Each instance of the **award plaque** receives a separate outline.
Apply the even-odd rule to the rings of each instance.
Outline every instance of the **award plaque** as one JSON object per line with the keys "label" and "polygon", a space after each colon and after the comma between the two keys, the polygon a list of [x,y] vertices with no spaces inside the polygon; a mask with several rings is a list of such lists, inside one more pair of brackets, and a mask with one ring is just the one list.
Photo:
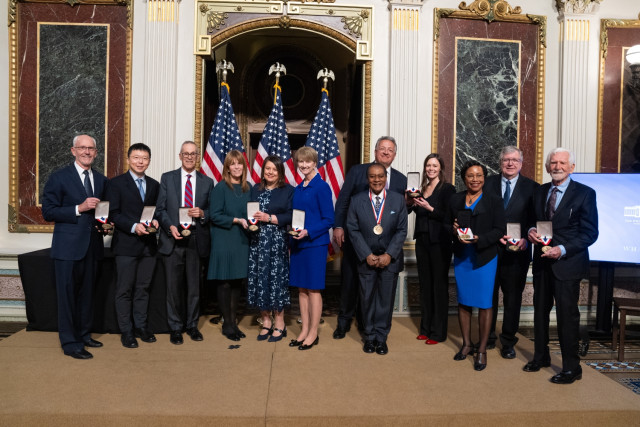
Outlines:
{"label": "award plaque", "polygon": [[407,188],[406,190],[411,198],[416,198],[420,196],[420,173],[416,172],[408,172],[407,175]]}
{"label": "award plaque", "polygon": [[179,218],[180,224],[182,228],[181,235],[187,237],[191,235],[191,230],[189,230],[192,224],[192,219],[187,212],[192,208],[185,207],[181,207],[183,208],[179,208]]}
{"label": "award plaque", "polygon": [[511,237],[508,240],[509,245],[507,246],[507,250],[512,251],[518,251],[521,249],[516,245],[521,239],[521,227],[520,223],[507,223],[507,230],[506,234]]}
{"label": "award plaque", "polygon": [[300,210],[296,209],[293,209],[292,216],[292,220],[291,229],[288,233],[294,236],[299,235],[300,231],[304,229],[305,221],[305,211]]}
{"label": "award plaque", "polygon": [[103,230],[107,231],[112,229],[113,227],[111,224],[107,223],[108,219],[109,209],[110,205],[109,201],[102,201],[97,204],[95,211],[95,217],[96,221],[100,223]]}
{"label": "award plaque", "polygon": [[152,224],[153,217],[155,213],[156,207],[154,206],[145,206],[141,215],[140,223],[144,224],[147,232],[156,234],[157,230]]}
{"label": "award plaque", "polygon": [[551,248],[550,244],[552,239],[553,232],[552,221],[537,221],[536,224],[537,233],[539,234],[542,241],[542,246],[543,244],[542,250],[544,253],[548,252]]}
{"label": "award plaque", "polygon": [[259,227],[258,226],[258,220],[253,217],[253,214],[259,211],[259,202],[248,202],[247,205],[247,216],[249,224],[248,230],[253,231],[257,231]]}
{"label": "award plaque", "polygon": [[470,227],[471,223],[471,217],[472,211],[467,209],[459,210],[457,216],[458,230],[457,228],[458,237],[462,240],[473,240],[473,233]]}

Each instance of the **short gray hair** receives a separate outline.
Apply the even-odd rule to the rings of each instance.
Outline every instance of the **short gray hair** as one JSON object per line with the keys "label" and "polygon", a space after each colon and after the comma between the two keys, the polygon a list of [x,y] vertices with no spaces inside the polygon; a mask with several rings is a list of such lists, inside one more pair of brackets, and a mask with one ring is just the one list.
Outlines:
{"label": "short gray hair", "polygon": [[90,135],[82,134],[80,135],[76,135],[73,140],[72,146],[75,147],[76,147],[77,143],[77,140],[82,136],[86,136],[90,138],[93,141],[94,147],[97,147],[97,144],[95,138],[91,137]]}
{"label": "short gray hair", "polygon": [[546,159],[545,165],[548,169],[550,166],[551,158],[554,154],[561,153],[565,153],[565,152],[569,154],[569,163],[571,164],[575,164],[575,156],[572,150],[561,147],[556,147],[549,152]]}
{"label": "short gray hair", "polygon": [[505,155],[512,154],[510,153],[516,152],[518,153],[521,161],[523,161],[523,152],[517,147],[512,145],[508,145],[504,147],[503,147],[500,153],[499,161],[502,162],[503,159]]}
{"label": "short gray hair", "polygon": [[394,138],[390,136],[382,136],[380,137],[379,137],[375,145],[375,150],[379,149],[378,148],[379,143],[384,140],[388,140],[392,142],[394,144],[394,148],[397,153],[397,144],[395,138]]}

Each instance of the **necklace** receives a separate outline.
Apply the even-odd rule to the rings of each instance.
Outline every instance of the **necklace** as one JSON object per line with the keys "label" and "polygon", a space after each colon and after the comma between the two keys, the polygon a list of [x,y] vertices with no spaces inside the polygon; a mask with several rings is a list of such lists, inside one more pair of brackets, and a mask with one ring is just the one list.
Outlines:
{"label": "necklace", "polygon": [[467,206],[469,206],[473,204],[473,201],[477,199],[481,194],[482,196],[482,191],[479,192],[479,193],[474,196],[469,196],[467,200]]}

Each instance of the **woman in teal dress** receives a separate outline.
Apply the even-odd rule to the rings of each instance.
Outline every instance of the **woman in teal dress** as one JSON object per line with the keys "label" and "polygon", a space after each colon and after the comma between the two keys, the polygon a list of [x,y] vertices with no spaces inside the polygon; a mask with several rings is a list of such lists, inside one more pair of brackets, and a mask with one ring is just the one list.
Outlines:
{"label": "woman in teal dress", "polygon": [[[450,202],[450,220],[453,225],[454,241],[453,249],[454,255],[454,270],[456,279],[458,298],[458,315],[463,341],[461,350],[454,356],[454,360],[463,360],[475,350],[470,337],[472,307],[478,307],[479,336],[480,340],[474,359],[474,369],[480,371],[486,367],[487,361],[486,348],[492,321],[492,300],[497,264],[497,249],[499,240],[505,235],[505,216],[502,198],[483,192],[484,181],[487,171],[485,166],[476,161],[467,161],[462,168],[460,174],[467,190],[452,195]],[[468,225],[462,221],[463,211],[471,211]],[[467,232],[464,228],[471,228]]]}
{"label": "woman in teal dress", "polygon": [[247,204],[250,200],[250,185],[247,181],[247,167],[243,154],[236,150],[232,150],[226,156],[223,167],[222,176],[223,180],[216,185],[210,195],[211,238],[212,246],[210,254],[207,279],[214,281],[217,288],[218,303],[224,320],[222,328],[222,334],[232,341],[238,341],[246,335],[238,328],[237,323],[236,313],[243,280],[247,278],[248,268],[249,239],[246,230],[248,226],[247,221]]}

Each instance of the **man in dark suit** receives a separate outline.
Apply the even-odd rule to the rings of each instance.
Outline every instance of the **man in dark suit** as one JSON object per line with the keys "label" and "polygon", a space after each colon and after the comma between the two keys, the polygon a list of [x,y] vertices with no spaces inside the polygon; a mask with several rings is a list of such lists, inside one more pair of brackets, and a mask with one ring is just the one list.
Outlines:
{"label": "man in dark suit", "polygon": [[[199,154],[195,142],[186,141],[182,144],[179,156],[183,165],[179,169],[162,174],[157,206],[157,214],[162,230],[159,237],[159,252],[163,257],[167,286],[167,317],[171,332],[170,341],[174,344],[183,344],[182,331],[186,323],[186,331],[193,341],[202,341],[203,337],[198,328],[200,295],[201,258],[207,257],[210,251],[209,210],[209,195],[213,187],[213,180],[195,170],[197,158]],[[181,207],[187,208],[191,222],[181,223],[179,213]],[[184,296],[183,283],[186,288],[186,303]]]}
{"label": "man in dark suit", "polygon": [[562,357],[562,371],[550,379],[553,383],[568,384],[580,379],[582,374],[578,352],[579,348],[579,330],[580,314],[578,308],[579,288],[581,279],[588,277],[590,264],[589,260],[588,247],[596,241],[598,236],[598,217],[595,191],[589,187],[570,179],[570,175],[575,169],[574,153],[564,148],[555,148],[547,155],[546,166],[547,172],[551,175],[552,181],[541,186],[534,192],[534,204],[536,221],[552,221],[552,237],[550,242],[545,240],[535,227],[530,228],[528,235],[530,242],[535,243],[533,265],[534,299],[534,323],[535,349],[533,360],[527,363],[522,369],[527,372],[535,372],[550,365],[549,340],[549,317],[555,297],[557,325]]}
{"label": "man in dark suit", "polygon": [[359,284],[359,291],[363,333],[365,343],[362,351],[383,355],[388,353],[387,339],[390,329],[398,275],[403,269],[403,246],[407,233],[407,211],[404,197],[398,193],[385,190],[386,170],[381,164],[374,163],[368,167],[369,190],[358,194],[352,198],[349,208],[346,226],[356,255]]}
{"label": "man in dark suit", "polygon": [[138,348],[137,336],[145,342],[155,342],[156,338],[147,328],[147,312],[149,300],[149,291],[156,263],[157,242],[155,234],[146,230],[150,224],[158,230],[159,224],[154,218],[149,225],[141,222],[141,216],[145,206],[156,206],[159,190],[159,182],[144,174],[150,163],[151,153],[150,149],[146,144],[138,143],[129,147],[127,160],[129,167],[129,171],[111,180],[105,197],[110,203],[109,217],[115,226],[111,248],[115,255],[116,270],[117,274],[115,304],[122,345],[128,348]]}
{"label": "man in dark suit", "polygon": [[88,135],[79,135],[74,138],[71,152],[75,159],[74,163],[53,173],[48,180],[44,188],[42,204],[42,214],[45,221],[55,221],[51,252],[51,257],[54,261],[55,277],[58,307],[58,328],[61,345],[65,355],[78,359],[88,359],[94,357],[84,347],[101,347],[102,343],[92,339],[90,334],[93,315],[93,291],[98,261],[103,258],[103,238],[95,224],[95,209],[103,194],[107,181],[105,177],[91,167],[97,155],[96,140]]}
{"label": "man in dark suit", "polygon": [[[502,330],[499,336],[502,347],[501,356],[507,359],[513,359],[517,356],[514,347],[518,340],[516,336],[519,326],[522,296],[531,259],[531,249],[526,238],[526,234],[518,236],[505,236],[498,248],[498,264],[493,299],[493,318],[490,332],[488,348],[495,346],[496,337],[495,331],[498,308],[499,288],[503,291],[503,319]],[[500,157],[501,174],[492,176],[486,179],[484,191],[500,197],[504,200],[506,223],[520,223],[521,233],[526,233],[534,223],[533,192],[540,184],[520,174],[523,162],[523,152],[515,146],[506,146],[501,150]],[[514,245],[508,242],[507,238],[521,239]],[[508,249],[515,245],[516,250]]]}
{"label": "man in dark suit", "polygon": [[[342,283],[339,314],[337,327],[332,336],[336,339],[342,339],[350,329],[352,319],[356,311],[358,296],[358,286],[357,269],[358,261],[353,249],[348,232],[345,228],[350,201],[353,196],[367,190],[369,186],[367,171],[371,163],[353,166],[346,177],[335,205],[335,223],[333,233],[333,239],[342,249],[343,256],[341,265]],[[395,139],[389,136],[383,136],[378,139],[375,149],[375,163],[383,165],[387,173],[386,189],[403,195],[406,190],[407,182],[406,176],[390,167],[397,153],[397,145]],[[359,328],[361,328],[360,319],[358,319]]]}

